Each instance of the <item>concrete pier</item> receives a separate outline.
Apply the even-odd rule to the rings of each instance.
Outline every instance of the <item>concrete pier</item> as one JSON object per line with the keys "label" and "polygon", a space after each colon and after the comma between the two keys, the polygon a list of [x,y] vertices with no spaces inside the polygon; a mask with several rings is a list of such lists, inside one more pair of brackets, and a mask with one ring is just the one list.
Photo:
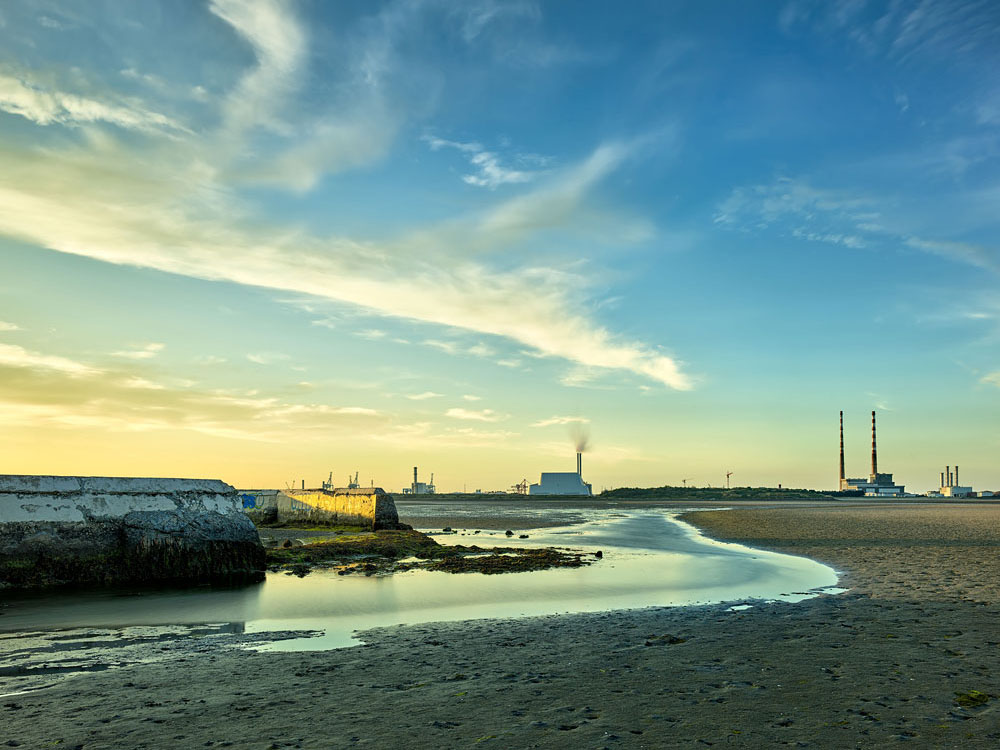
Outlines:
{"label": "concrete pier", "polygon": [[164,478],[85,477],[0,475],[0,587],[28,588],[67,584],[99,584],[159,582],[206,582],[218,580],[261,580],[265,566],[264,551],[252,522],[243,513],[235,488],[221,481]]}
{"label": "concrete pier", "polygon": [[392,497],[379,487],[367,488],[352,488],[285,490],[240,490],[239,494],[247,514],[257,523],[277,523],[339,526],[354,526],[376,530],[400,528],[398,513]]}

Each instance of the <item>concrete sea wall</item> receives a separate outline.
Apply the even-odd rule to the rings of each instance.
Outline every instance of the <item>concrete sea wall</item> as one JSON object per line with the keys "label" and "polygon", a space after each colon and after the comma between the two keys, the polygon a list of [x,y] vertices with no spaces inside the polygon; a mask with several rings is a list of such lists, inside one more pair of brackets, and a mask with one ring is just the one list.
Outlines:
{"label": "concrete sea wall", "polygon": [[174,582],[205,582],[221,580],[261,580],[265,566],[265,554],[253,523],[244,514],[235,489],[222,481],[160,478],[81,477],[0,475],[0,587],[38,587],[51,585]]}
{"label": "concrete sea wall", "polygon": [[247,489],[238,491],[238,496],[244,513],[256,524],[272,524],[278,522],[278,496],[281,491],[274,489]]}
{"label": "concrete sea wall", "polygon": [[258,523],[280,523],[306,525],[335,525],[356,526],[375,529],[391,529],[400,527],[397,510],[391,496],[379,488],[339,488],[335,489],[275,490],[241,490],[239,494],[247,514]]}

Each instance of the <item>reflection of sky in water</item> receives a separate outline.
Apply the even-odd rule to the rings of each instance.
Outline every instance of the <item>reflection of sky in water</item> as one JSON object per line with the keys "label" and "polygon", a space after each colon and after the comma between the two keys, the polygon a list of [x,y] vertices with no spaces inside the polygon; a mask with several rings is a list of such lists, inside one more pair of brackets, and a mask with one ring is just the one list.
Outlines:
{"label": "reflection of sky in water", "polygon": [[483,575],[414,571],[383,577],[339,576],[331,572],[315,572],[304,578],[271,573],[263,585],[230,590],[205,588],[122,597],[105,592],[22,598],[11,602],[0,622],[1,630],[212,622],[245,622],[247,632],[302,629],[324,631],[321,637],[275,642],[265,649],[324,649],[352,644],[352,631],[394,624],[524,616],[765,598],[798,599],[811,590],[834,585],[837,577],[831,568],[806,559],[713,542],[667,514],[652,512],[628,513],[586,510],[585,515],[594,519],[578,525],[532,530],[529,539],[509,539],[501,533],[437,537],[443,543],[479,544],[483,546],[564,546],[605,552],[603,561],[580,569],[556,569],[525,574]]}

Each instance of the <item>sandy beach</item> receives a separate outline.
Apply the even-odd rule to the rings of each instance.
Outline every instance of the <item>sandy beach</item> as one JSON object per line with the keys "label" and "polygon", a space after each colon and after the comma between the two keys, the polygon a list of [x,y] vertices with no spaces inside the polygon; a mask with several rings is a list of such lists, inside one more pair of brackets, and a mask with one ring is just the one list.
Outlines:
{"label": "sandy beach", "polygon": [[761,604],[734,613],[725,605],[386,628],[363,633],[363,646],[322,652],[258,654],[232,650],[180,655],[173,659],[71,678],[44,690],[4,698],[0,706],[0,746],[80,748],[234,747],[238,748],[559,747],[575,748],[766,747],[866,748],[899,743],[932,748],[997,747],[1000,736],[1000,504],[842,504],[752,507],[691,513],[685,518],[714,538],[812,557],[836,567],[850,592],[793,603]]}

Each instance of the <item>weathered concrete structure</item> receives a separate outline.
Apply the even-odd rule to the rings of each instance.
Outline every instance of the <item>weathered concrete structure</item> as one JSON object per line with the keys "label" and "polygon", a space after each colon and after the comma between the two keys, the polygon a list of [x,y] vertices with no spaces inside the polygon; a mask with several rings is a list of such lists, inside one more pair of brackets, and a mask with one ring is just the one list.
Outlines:
{"label": "weathered concrete structure", "polygon": [[0,475],[0,586],[31,587],[64,584],[98,584],[156,582],[207,582],[217,580],[262,580],[266,556],[253,524],[243,513],[234,487],[217,480]]}
{"label": "weathered concrete structure", "polygon": [[328,488],[324,489],[284,490],[241,490],[239,494],[246,513],[258,523],[279,523],[313,525],[341,525],[371,528],[375,530],[400,528],[397,510],[391,496],[379,488]]}
{"label": "weathered concrete structure", "polygon": [[277,498],[281,491],[274,489],[247,489],[238,491],[238,496],[244,513],[256,524],[269,524],[278,522],[278,505]]}

